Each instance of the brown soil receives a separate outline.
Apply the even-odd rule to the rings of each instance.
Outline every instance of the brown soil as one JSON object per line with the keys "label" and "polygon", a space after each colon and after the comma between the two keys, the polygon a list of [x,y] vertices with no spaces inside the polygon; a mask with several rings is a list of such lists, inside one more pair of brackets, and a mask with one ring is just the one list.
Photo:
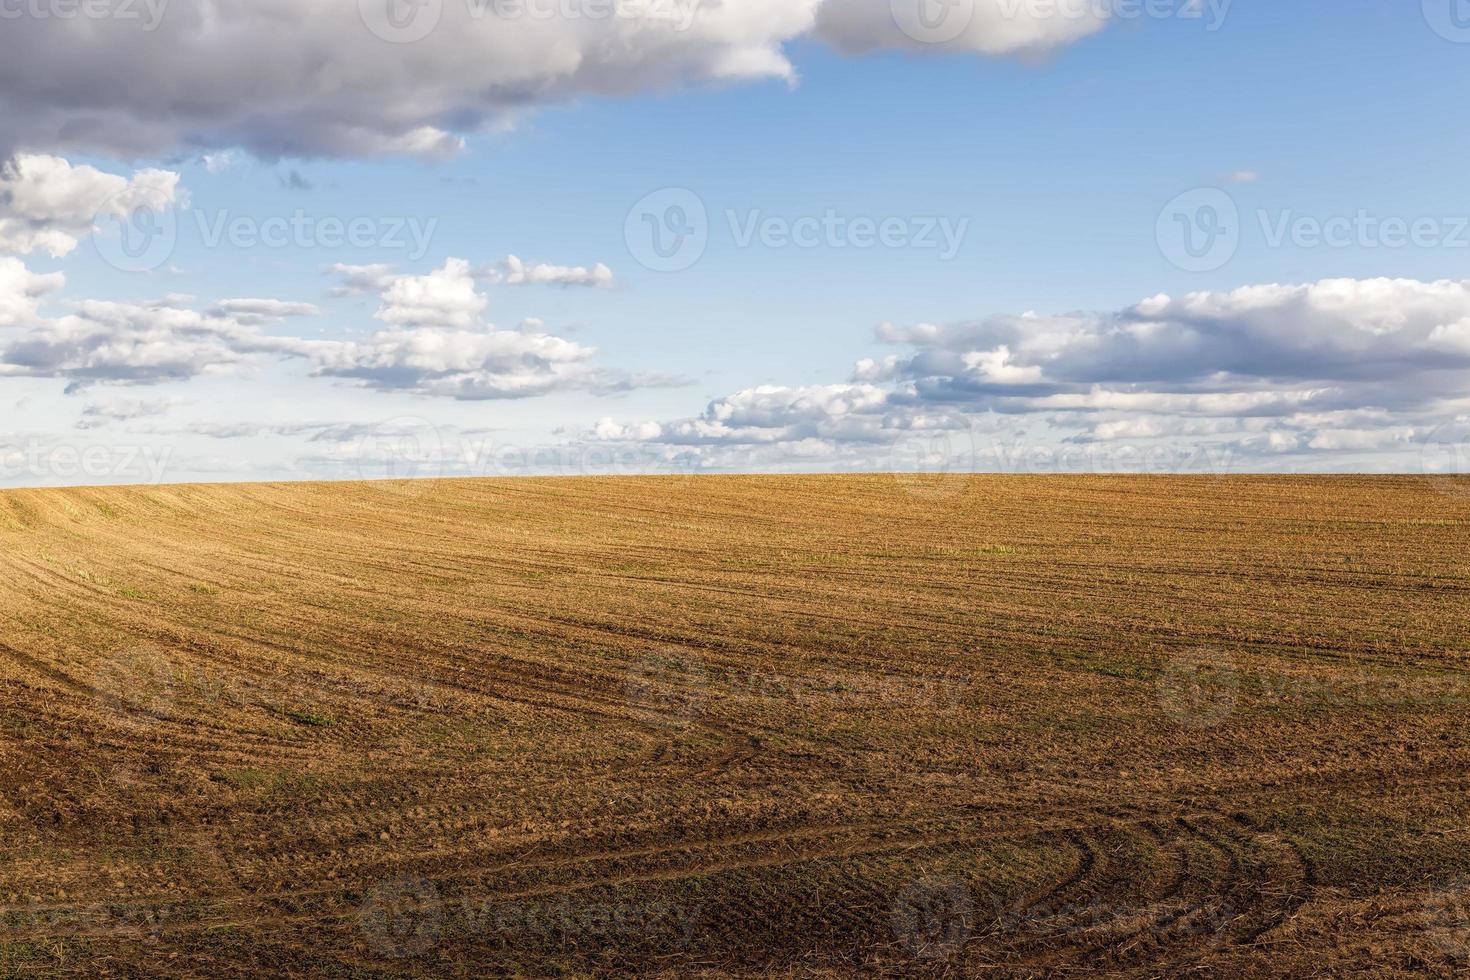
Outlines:
{"label": "brown soil", "polygon": [[101,976],[872,975],[1448,975],[1470,959],[1470,483],[1403,478],[892,477],[864,476],[202,486],[0,492],[0,974]]}

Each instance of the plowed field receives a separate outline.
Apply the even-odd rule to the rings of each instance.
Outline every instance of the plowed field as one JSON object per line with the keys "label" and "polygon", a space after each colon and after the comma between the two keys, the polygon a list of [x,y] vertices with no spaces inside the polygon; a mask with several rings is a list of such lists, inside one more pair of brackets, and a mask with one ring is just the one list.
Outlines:
{"label": "plowed field", "polygon": [[95,976],[924,975],[1450,973],[1470,955],[1470,483],[1398,478],[891,477],[863,476],[198,486],[0,492],[0,973]]}

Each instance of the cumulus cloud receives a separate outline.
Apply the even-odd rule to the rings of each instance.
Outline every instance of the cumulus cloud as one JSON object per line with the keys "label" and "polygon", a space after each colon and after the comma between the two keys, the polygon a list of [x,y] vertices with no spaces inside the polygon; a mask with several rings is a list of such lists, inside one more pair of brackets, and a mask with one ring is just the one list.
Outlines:
{"label": "cumulus cloud", "polygon": [[390,5],[332,0],[224,0],[170,4],[144,0],[116,16],[83,20],[35,17],[7,20],[0,49],[0,159],[18,151],[94,152],[127,158],[240,147],[264,158],[398,154],[445,157],[461,150],[464,134],[503,124],[527,108],[593,94],[616,96],[702,83],[795,78],[784,48],[795,39],[815,35],[849,52],[884,47],[988,54],[1036,53],[1096,31],[1099,19],[1007,0],[979,0],[953,36],[935,41],[921,24],[919,39],[899,28],[887,0],[725,0],[719,3],[572,4],[575,16],[537,16],[526,6],[511,14],[497,4],[448,2],[412,5],[406,23],[388,20]]}
{"label": "cumulus cloud", "polygon": [[861,383],[803,387],[759,386],[711,402],[701,416],[660,426],[660,439],[673,443],[689,445],[723,443],[764,444],[818,438],[864,441],[874,414],[885,405],[889,393],[878,387]]}
{"label": "cumulus cloud", "polygon": [[385,264],[356,265],[338,263],[327,266],[327,273],[340,278],[340,284],[332,288],[331,295],[339,297],[365,293],[376,293],[386,289],[395,277],[393,266]]}
{"label": "cumulus cloud", "polygon": [[237,154],[231,150],[223,150],[223,151],[201,154],[200,161],[208,173],[217,174],[225,172],[233,168],[238,161]]}
{"label": "cumulus cloud", "polygon": [[16,338],[0,338],[0,376],[54,377],[68,381],[71,392],[99,383],[148,385],[231,371],[250,363],[303,358],[314,376],[348,380],[369,388],[467,400],[524,398],[572,388],[608,393],[664,382],[668,379],[620,373],[591,365],[595,349],[545,333],[534,321],[517,330],[498,330],[478,319],[486,301],[475,289],[468,263],[456,258],[424,276],[386,276],[378,318],[390,325],[361,340],[330,341],[261,334],[263,324],[319,313],[312,304],[265,298],[225,299],[202,311],[191,308],[189,297],[170,297],[147,304],[84,301],[72,313],[52,320],[34,316],[40,295],[60,285],[60,277],[34,277],[15,259],[0,260],[0,311],[15,310],[8,318],[30,327]]}
{"label": "cumulus cloud", "polygon": [[161,210],[181,201],[177,172],[154,169],[137,171],[130,179],[83,165],[74,165],[56,156],[25,154],[14,157],[0,167],[0,251],[22,254],[41,251],[60,258],[74,250],[80,238],[92,232],[95,220],[108,217],[126,217],[138,209]]}
{"label": "cumulus cloud", "polygon": [[313,340],[261,333],[264,325],[320,314],[313,304],[270,298],[225,298],[204,310],[194,309],[192,297],[171,296],[149,303],[82,301],[68,314],[51,320],[37,314],[42,296],[64,285],[61,275],[34,275],[17,259],[0,257],[0,326],[24,328],[13,336],[0,335],[0,377],[58,378],[67,381],[70,393],[98,384],[151,385],[234,371],[250,364],[303,360],[313,376],[349,381],[368,388],[466,400],[526,398],[566,389],[605,394],[684,383],[678,378],[617,371],[592,365],[595,349],[546,333],[539,321],[529,319],[516,330],[500,330],[480,319],[488,302],[477,290],[468,262],[453,257],[427,275],[394,275],[387,266],[335,266],[332,270],[359,289],[375,283],[382,289],[377,318],[388,326],[360,340]]}
{"label": "cumulus cloud", "polygon": [[42,274],[33,273],[18,259],[0,255],[0,328],[20,326],[35,321],[38,309],[43,297],[62,288],[65,280],[62,273]]}
{"label": "cumulus cloud", "polygon": [[[19,149],[84,150],[128,156],[157,154],[181,147],[242,147],[261,156],[450,155],[463,146],[459,134],[502,121],[527,106],[594,94],[617,94],[706,81],[791,75],[780,45],[809,29],[815,0],[754,0],[698,5],[687,19],[647,11],[608,17],[590,9],[577,17],[503,16],[496,4],[423,4],[415,7],[406,33],[387,20],[388,4],[339,3],[334,0],[215,0],[211,3],[166,5],[149,31],[133,19],[103,18],[80,24],[53,18],[23,18],[9,22],[0,37],[0,90],[6,93],[0,128]],[[422,27],[426,35],[406,43],[393,43]],[[71,66],[63,77],[54,70],[60,64]]]}
{"label": "cumulus cloud", "polygon": [[257,325],[292,317],[317,316],[321,312],[315,305],[308,303],[259,298],[243,298],[222,300],[210,311],[214,316],[233,319],[237,323]]}
{"label": "cumulus cloud", "polygon": [[364,341],[323,343],[313,354],[315,375],[351,379],[379,390],[400,390],[464,400],[521,398],[544,394],[562,388],[595,386],[598,375],[587,365],[595,350],[551,335],[513,331],[455,329],[450,327],[381,330]]}
{"label": "cumulus cloud", "polygon": [[477,291],[469,263],[463,259],[451,258],[440,268],[424,276],[397,276],[388,280],[382,294],[382,304],[376,314],[377,318],[391,324],[407,327],[442,327],[464,329],[476,323],[488,304],[487,299]]}
{"label": "cumulus cloud", "polygon": [[623,425],[610,418],[603,418],[595,424],[591,432],[594,438],[605,441],[656,441],[662,434],[662,428],[657,422],[648,422]]}
{"label": "cumulus cloud", "polygon": [[917,398],[963,402],[1006,396],[1005,387],[1023,386],[1030,397],[1092,393],[1094,388],[1118,394],[1223,395],[1233,399],[1220,405],[1233,412],[1246,408],[1240,399],[1262,399],[1267,405],[1286,390],[1311,388],[1327,398],[1334,390],[1350,401],[1388,383],[1402,388],[1399,402],[1428,399],[1460,382],[1455,373],[1470,367],[1470,282],[1337,279],[1302,285],[1257,285],[1226,292],[1196,292],[1181,297],[1157,296],[1107,315],[1007,316],[945,326],[883,327],[881,338],[910,345],[916,351],[895,365],[893,375],[914,385]]}
{"label": "cumulus cloud", "polygon": [[312,342],[262,336],[248,317],[244,319],[215,312],[198,312],[171,299],[145,304],[92,301],[81,302],[74,313],[54,319],[37,320],[26,332],[12,339],[0,338],[0,376],[50,377],[68,380],[68,391],[75,392],[98,383],[144,385],[181,380],[231,369],[262,356],[302,356],[311,348]]}
{"label": "cumulus cloud", "polygon": [[489,282],[513,286],[524,285],[548,285],[608,288],[614,285],[614,276],[610,267],[602,263],[596,263],[593,267],[575,266],[563,266],[546,263],[527,263],[512,254],[500,263],[484,267],[477,271],[477,276]]}
{"label": "cumulus cloud", "polygon": [[[381,291],[381,303],[375,317],[390,326],[362,340],[314,342],[307,352],[315,376],[344,379],[381,391],[402,391],[461,400],[522,399],[561,390],[583,389],[600,394],[681,383],[678,379],[618,372],[592,366],[595,349],[546,333],[539,320],[529,319],[516,330],[501,330],[481,320],[489,301],[476,288],[476,274],[465,259],[450,258],[439,268],[425,275],[395,275],[388,266],[333,266],[329,271],[343,279],[343,291],[360,292],[377,285]],[[590,284],[612,276],[604,265],[594,270],[525,265],[513,257],[493,271],[500,282],[576,282]]]}
{"label": "cumulus cloud", "polygon": [[91,402],[84,407],[75,428],[86,430],[104,427],[116,423],[166,415],[182,403],[180,399],[171,397],[154,399],[126,399],[116,398]]}
{"label": "cumulus cloud", "polygon": [[858,361],[851,382],[823,386],[751,388],[712,402],[699,417],[642,424],[605,420],[588,433],[590,439],[701,447],[714,457],[750,462],[752,446],[780,454],[810,456],[820,444],[830,460],[863,455],[872,462],[871,446],[973,431],[979,419],[993,431],[1022,428],[1055,444],[1209,446],[1238,455],[1356,453],[1403,449],[1464,410],[1470,375],[1470,281],[1333,280],[1297,285],[1267,284],[1227,291],[1155,296],[1113,313],[1003,316],[948,325],[881,326],[879,339],[905,347],[904,353]]}

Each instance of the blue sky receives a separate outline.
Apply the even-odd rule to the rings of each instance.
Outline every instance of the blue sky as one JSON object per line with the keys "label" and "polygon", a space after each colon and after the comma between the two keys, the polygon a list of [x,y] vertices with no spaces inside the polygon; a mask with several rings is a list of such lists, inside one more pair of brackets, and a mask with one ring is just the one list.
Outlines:
{"label": "blue sky", "polygon": [[[541,454],[546,472],[599,470],[599,453],[622,453],[617,469],[645,471],[923,468],[940,471],[1007,467],[986,446],[1005,439],[1036,446],[1035,469],[1198,469],[1206,446],[1213,470],[1407,470],[1460,466],[1470,344],[1454,283],[1466,288],[1470,213],[1462,172],[1470,135],[1455,123],[1470,60],[1470,45],[1442,36],[1420,3],[1230,4],[1197,18],[1113,15],[1087,35],[992,53],[988,27],[954,45],[911,44],[863,0],[826,0],[865,36],[861,53],[830,30],[797,23],[760,42],[790,67],[730,74],[686,61],[728,62],[723,36],[668,69],[609,67],[559,93],[485,101],[484,90],[453,95],[415,119],[414,79],[380,97],[397,105],[381,143],[415,120],[464,143],[452,153],[337,144],[278,117],[341,113],[340,93],[218,94],[230,122],[214,127],[158,107],[197,50],[164,19],[149,36],[166,60],[149,82],[124,61],[109,69],[141,93],[117,131],[78,139],[79,124],[118,109],[47,105],[13,79],[13,160],[53,159],[83,196],[82,166],[123,179],[149,169],[178,175],[158,216],[177,240],[143,270],[117,269],[115,216],[102,213],[68,254],[14,247],[28,274],[66,280],[0,332],[0,399],[12,404],[6,484],[157,480],[114,461],[144,444],[167,456],[165,480],[486,473],[485,449]],[[510,285],[491,272],[464,283],[484,299],[474,315],[397,311],[385,294],[393,277],[423,277],[455,257],[479,271],[512,255],[547,266],[548,285]],[[709,243],[690,267],[658,272],[640,261],[637,202],[672,188],[693,193]],[[740,229],[768,219],[778,229],[821,218],[894,227],[894,245],[860,248],[822,231],[814,247],[740,241]],[[1166,206],[1183,196],[1187,223],[1225,194],[1232,251],[1182,269]],[[314,230],[281,247],[208,235],[236,220],[249,237],[292,217],[371,225],[366,248],[324,241]],[[498,333],[551,339],[523,349],[507,340],[496,364],[426,365],[402,349],[451,339],[487,358],[478,341]],[[409,45],[367,40],[341,52],[343,71],[401,62],[442,41],[444,31]],[[113,463],[79,472],[15,458],[33,447],[105,447]],[[162,324],[155,304],[202,314],[211,347],[150,364],[150,351],[194,341],[197,328]],[[231,319],[211,306],[232,297],[311,305],[311,313]],[[37,17],[6,37],[32,47],[77,43],[61,21]],[[335,265],[386,265],[374,287],[339,296]],[[155,313],[63,320],[89,300],[154,306]],[[14,217],[34,228],[69,219],[33,208]],[[1355,221],[1340,246],[1319,241],[1334,222]],[[601,264],[612,278],[589,286],[574,272]],[[549,340],[583,351],[543,364]],[[1178,302],[1140,315],[1136,304],[1162,293]],[[855,362],[892,356],[898,363],[862,374]],[[1396,220],[1421,240],[1391,247]],[[1037,324],[990,322],[1035,311]],[[585,21],[567,31],[603,42]]]}

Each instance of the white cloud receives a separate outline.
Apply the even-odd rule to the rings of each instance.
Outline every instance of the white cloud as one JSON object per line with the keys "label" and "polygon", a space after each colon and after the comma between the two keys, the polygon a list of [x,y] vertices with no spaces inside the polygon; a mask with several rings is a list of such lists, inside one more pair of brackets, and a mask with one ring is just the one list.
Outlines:
{"label": "white cloud", "polygon": [[438,327],[465,329],[477,323],[489,301],[475,290],[475,281],[467,261],[450,257],[441,268],[422,276],[398,276],[389,280],[382,294],[382,304],[376,315],[378,319],[397,326]]}
{"label": "white cloud", "polygon": [[977,0],[930,5],[927,0],[827,0],[817,9],[817,34],[847,52],[864,52],[879,48],[999,55],[1038,55],[1093,34],[1103,28],[1109,20],[1102,4],[1038,3],[1021,0]]}
{"label": "white cloud", "polygon": [[338,263],[326,267],[327,273],[339,277],[342,283],[332,289],[332,295],[339,297],[364,293],[380,292],[388,287],[395,277],[393,266],[385,264],[354,265]]}
{"label": "white cloud", "polygon": [[464,400],[480,400],[531,397],[562,388],[595,386],[597,374],[587,365],[595,350],[554,336],[516,331],[470,330],[446,327],[381,330],[362,342],[324,342],[312,352],[315,375],[355,380],[378,390],[399,390]]}
{"label": "white cloud", "polygon": [[980,420],[1010,427],[1049,444],[1116,446],[1115,455],[1138,443],[1172,451],[1171,460],[1198,460],[1201,446],[1237,456],[1407,451],[1434,426],[1455,417],[1470,386],[1470,281],[1335,280],[1299,285],[1270,284],[1174,297],[1159,295],[1112,314],[1045,317],[1032,313],[947,325],[881,326],[879,339],[908,347],[907,353],[858,361],[851,383],[824,386],[752,388],[715,401],[698,417],[638,425],[606,419],[591,436],[696,448],[708,458],[745,465],[810,456],[816,444],[825,445],[828,461],[885,462],[871,447],[896,445],[926,433],[966,432]]}
{"label": "white cloud", "polygon": [[155,384],[227,371],[261,356],[300,356],[311,348],[311,342],[262,336],[247,320],[188,309],[169,299],[149,304],[86,301],[79,304],[75,313],[55,319],[37,321],[27,332],[11,340],[0,340],[0,376],[50,377],[68,380],[68,391],[77,391],[95,383]]}
{"label": "white cloud", "polygon": [[91,402],[84,407],[76,428],[85,430],[104,427],[116,423],[166,415],[182,403],[179,398],[170,397],[154,399],[132,399],[114,398]]}
{"label": "white cloud", "polygon": [[62,289],[65,280],[62,273],[42,274],[33,273],[18,259],[0,255],[0,328],[25,325],[34,321],[42,298],[47,294]]}
{"label": "white cloud", "polygon": [[1013,362],[1009,346],[1002,345],[990,351],[970,351],[961,355],[961,361],[968,370],[984,381],[1000,385],[1030,384],[1042,381],[1042,368],[1036,365],[1019,366]]}
{"label": "white cloud", "polygon": [[[871,415],[885,405],[889,394],[877,386],[865,384],[838,384],[821,386],[789,387],[767,385],[748,389],[711,402],[700,417],[658,425],[658,439],[677,445],[790,443],[816,437],[863,441],[871,440],[875,422]],[[639,431],[638,424],[626,428],[631,432]]]}
{"label": "white cloud", "polygon": [[70,392],[101,383],[145,385],[231,372],[249,364],[304,358],[315,376],[350,380],[370,388],[468,400],[523,398],[571,388],[606,393],[672,383],[675,379],[619,373],[591,365],[596,350],[543,332],[535,320],[516,330],[499,330],[479,320],[486,299],[475,291],[468,263],[456,258],[424,276],[391,276],[383,268],[343,267],[347,275],[364,281],[381,275],[384,285],[378,318],[391,325],[360,341],[328,341],[264,335],[259,327],[291,317],[314,316],[320,312],[312,304],[269,298],[224,299],[202,312],[192,308],[190,297],[175,296],[144,304],[84,301],[71,314],[50,320],[35,316],[40,295],[63,284],[60,276],[33,276],[16,259],[0,259],[0,323],[10,322],[30,328],[18,336],[0,340],[0,376],[54,377],[68,381]]}
{"label": "white cloud", "polygon": [[[463,400],[514,399],[576,389],[607,393],[679,383],[678,379],[616,372],[592,366],[595,349],[546,333],[540,320],[528,318],[515,330],[500,330],[480,320],[488,300],[474,288],[476,275],[465,260],[451,257],[439,268],[423,276],[393,275],[389,266],[333,266],[329,271],[342,277],[345,291],[357,292],[379,285],[382,301],[375,317],[391,326],[361,341],[313,342],[307,352],[314,375],[349,380],[377,390],[398,391]],[[601,271],[558,267],[529,267],[552,272],[532,272],[513,257],[497,274],[504,282],[513,277],[542,282],[603,278]]]}
{"label": "white cloud", "polygon": [[527,263],[513,254],[501,262],[477,271],[477,276],[491,282],[512,286],[525,285],[552,285],[608,288],[614,285],[614,276],[610,267],[602,263],[597,263],[590,268],[582,266],[562,266],[545,263]]}
{"label": "white cloud", "polygon": [[598,421],[592,430],[593,438],[605,441],[650,441],[658,439],[662,434],[661,426],[657,423],[650,422],[622,425],[609,418],[605,418]]}
{"label": "white cloud", "polygon": [[1317,450],[1377,451],[1397,445],[1411,445],[1419,431],[1413,427],[1395,426],[1375,430],[1353,429],[1344,429],[1321,431],[1312,435],[1308,444],[1310,448]]}
{"label": "white cloud", "polygon": [[260,324],[292,317],[316,316],[321,312],[314,304],[261,298],[223,299],[210,311],[213,315],[231,318],[240,323]]}
{"label": "white cloud", "polygon": [[214,174],[222,173],[233,168],[238,161],[238,154],[231,150],[202,154],[200,159],[207,172]]}
{"label": "white cloud", "polygon": [[1102,423],[1095,427],[1093,434],[1096,439],[1107,441],[1131,438],[1153,438],[1164,434],[1165,430],[1158,420],[1151,418],[1131,418]]}
{"label": "white cloud", "polygon": [[46,155],[19,155],[0,166],[0,251],[25,254],[42,250],[54,257],[65,256],[75,249],[79,239],[92,232],[96,219],[112,216],[125,217],[138,208],[158,210],[183,202],[178,186],[179,173],[153,169],[137,171],[132,178],[106,173],[85,165],[74,165],[58,157]]}

